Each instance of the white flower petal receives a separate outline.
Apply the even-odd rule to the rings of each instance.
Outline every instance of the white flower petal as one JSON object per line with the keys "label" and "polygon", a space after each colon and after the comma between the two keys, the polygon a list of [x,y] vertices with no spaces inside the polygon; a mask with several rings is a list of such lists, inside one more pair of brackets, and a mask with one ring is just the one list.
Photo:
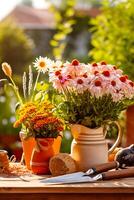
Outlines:
{"label": "white flower petal", "polygon": [[39,71],[45,73],[48,69],[50,67],[53,65],[53,60],[52,62],[49,58],[45,57],[41,57],[41,55],[38,59],[37,57],[35,61],[33,64],[34,67]]}

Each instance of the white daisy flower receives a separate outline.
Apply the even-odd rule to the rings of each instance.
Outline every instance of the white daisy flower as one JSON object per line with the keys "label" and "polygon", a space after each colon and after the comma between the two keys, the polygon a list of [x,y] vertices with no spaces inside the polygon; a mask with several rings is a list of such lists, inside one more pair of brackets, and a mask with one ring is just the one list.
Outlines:
{"label": "white daisy flower", "polygon": [[50,60],[50,59],[46,57],[41,57],[41,55],[38,59],[37,57],[34,63],[33,63],[35,68],[39,71],[45,73],[48,69],[50,67],[53,65],[53,61]]}

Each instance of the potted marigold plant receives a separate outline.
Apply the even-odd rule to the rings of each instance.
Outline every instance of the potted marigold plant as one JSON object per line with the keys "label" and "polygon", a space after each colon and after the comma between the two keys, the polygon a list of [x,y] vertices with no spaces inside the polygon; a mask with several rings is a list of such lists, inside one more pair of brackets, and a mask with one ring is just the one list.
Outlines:
{"label": "potted marigold plant", "polygon": [[[134,103],[134,83],[130,80],[129,80],[127,75],[124,75],[122,70],[118,69],[118,67],[114,65],[108,64],[104,61],[99,63],[87,64],[81,63],[77,60],[73,60],[70,64],[70,62],[60,63],[62,62],[55,62],[53,66],[49,70],[49,79],[56,91],[61,95],[62,99],[61,103],[58,104],[56,110],[59,115],[66,121],[70,124],[74,138],[71,149],[71,154],[78,164],[79,168],[85,170],[94,164],[102,163],[103,162],[107,162],[108,158],[108,152],[107,145],[105,139],[106,129],[106,125],[117,121],[119,116],[120,112],[125,109],[130,105]],[[111,153],[119,143],[121,135],[119,131],[119,136],[115,144],[110,151]]]}
{"label": "potted marigold plant", "polygon": [[[46,72],[49,66],[53,63],[50,59],[46,58],[38,57],[35,62],[33,66],[38,70],[38,72],[35,83],[33,83],[33,75],[31,66],[29,66],[29,77],[27,81],[27,75],[24,71],[23,80],[23,96],[19,94],[19,89],[16,85],[12,77],[12,71],[11,66],[7,63],[2,63],[2,69],[7,77],[8,76],[11,81],[10,85],[14,90],[19,102],[16,107],[16,114],[17,120],[14,125],[15,128],[21,125],[22,129],[20,133],[24,154],[26,164],[28,169],[32,169],[34,173],[48,173],[49,170],[48,165],[50,157],[55,154],[59,152],[60,148],[61,140],[60,134],[63,129],[63,122],[59,119],[53,114],[53,105],[42,96],[42,91],[37,92],[37,85],[39,78],[41,72]],[[31,166],[29,165],[31,160]]]}
{"label": "potted marigold plant", "polygon": [[[18,120],[15,122],[14,127],[18,127],[19,125],[23,124],[24,126],[27,130],[26,132],[22,130],[20,133],[22,138],[23,137],[31,137],[36,139],[32,141],[35,142],[35,146],[30,161],[32,171],[37,174],[41,174],[48,173],[49,171],[49,159],[54,155],[59,152],[60,148],[59,143],[61,141],[60,137],[57,136],[63,136],[59,134],[63,131],[63,122],[55,116],[52,112],[53,105],[48,102],[44,101],[43,101],[39,103],[37,102],[30,102],[26,103],[19,109],[17,111]],[[27,148],[23,147],[24,151],[25,155],[26,153],[26,149]],[[58,138],[57,140],[54,140],[54,138]],[[23,142],[23,146],[26,144],[24,143]]]}

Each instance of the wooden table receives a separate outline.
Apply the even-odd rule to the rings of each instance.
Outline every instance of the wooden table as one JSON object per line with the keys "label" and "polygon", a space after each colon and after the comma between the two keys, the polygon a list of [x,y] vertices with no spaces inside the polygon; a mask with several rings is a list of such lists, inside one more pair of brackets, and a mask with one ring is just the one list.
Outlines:
{"label": "wooden table", "polygon": [[71,184],[61,185],[46,185],[39,180],[35,179],[28,182],[21,180],[16,181],[2,180],[0,182],[0,200],[15,200],[19,199],[24,200],[79,200],[117,200],[134,200],[134,178],[127,178],[125,179],[116,180],[108,181],[101,181],[94,183]]}

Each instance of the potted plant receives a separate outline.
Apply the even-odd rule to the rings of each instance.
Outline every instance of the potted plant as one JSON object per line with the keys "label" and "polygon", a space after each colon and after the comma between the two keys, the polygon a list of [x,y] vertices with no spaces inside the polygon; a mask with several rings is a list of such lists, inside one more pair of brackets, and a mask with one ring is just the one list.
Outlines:
{"label": "potted plant", "polygon": [[[109,123],[117,121],[119,116],[120,112],[125,109],[130,105],[133,104],[134,90],[134,83],[130,80],[129,80],[127,75],[124,75],[122,70],[118,69],[115,65],[108,64],[104,61],[99,63],[87,64],[81,63],[77,60],[73,60],[70,64],[70,62],[60,63],[62,62],[55,62],[53,66],[49,70],[49,79],[56,91],[60,94],[62,98],[61,103],[58,102],[56,109],[57,114],[70,124],[74,138],[72,145],[71,154],[78,164],[81,169],[85,170],[94,164],[105,162],[107,162],[108,156],[108,152],[106,143],[105,139],[106,131],[106,125],[109,125]],[[111,153],[118,144],[120,139],[119,136],[114,146],[110,151]]]}
{"label": "potted plant", "polygon": [[[24,151],[26,162],[26,163],[30,164],[32,171],[37,174],[42,174],[46,173],[46,175],[49,171],[49,159],[60,151],[60,147],[59,143],[61,142],[61,137],[62,137],[61,133],[63,130],[63,122],[55,116],[52,112],[53,105],[48,102],[44,101],[40,102],[30,102],[26,103],[17,110],[17,113],[18,119],[14,124],[15,128],[19,126],[19,125],[23,125],[24,129],[20,132],[20,136],[23,142],[22,143]],[[32,147],[30,151],[29,144],[30,143],[25,142],[26,138],[27,138],[30,137],[30,141],[32,139],[31,143],[33,143],[34,147],[35,148]]]}
{"label": "potted plant", "polygon": [[[23,80],[23,98],[20,94],[19,89],[16,85],[12,77],[12,71],[11,66],[7,63],[2,63],[2,69],[6,76],[8,76],[11,82],[10,85],[13,89],[19,102],[16,106],[16,114],[17,120],[14,125],[15,128],[21,125],[22,129],[20,133],[26,164],[29,170],[32,167],[33,172],[38,173],[48,173],[49,169],[48,168],[48,163],[51,156],[59,152],[61,141],[60,133],[63,129],[63,122],[59,119],[53,114],[53,107],[51,103],[46,99],[46,95],[42,96],[42,91],[37,91],[37,85],[39,78],[41,72],[46,72],[51,63],[50,59],[40,57],[35,61],[34,66],[38,71],[35,83],[33,83],[33,75],[31,66],[29,66],[29,78],[27,81],[27,75],[24,71]],[[35,159],[35,154],[40,154]],[[39,157],[38,163],[35,162]],[[46,146],[43,149],[43,145]],[[47,146],[52,148],[46,148]],[[30,165],[30,160],[32,164]]]}

